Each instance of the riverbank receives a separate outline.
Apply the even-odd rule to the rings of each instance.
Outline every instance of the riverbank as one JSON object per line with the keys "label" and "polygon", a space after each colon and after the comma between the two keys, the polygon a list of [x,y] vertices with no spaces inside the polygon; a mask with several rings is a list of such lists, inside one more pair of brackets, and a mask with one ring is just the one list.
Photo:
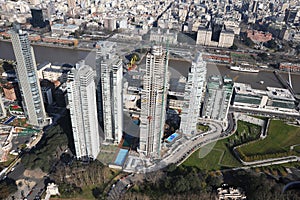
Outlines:
{"label": "riverbank", "polygon": [[[33,46],[37,46],[53,48],[58,48],[67,49],[83,51],[95,51],[96,48],[88,48],[72,46],[64,45],[59,45],[51,43],[35,42],[31,42],[32,47]],[[4,42],[11,43],[11,40],[9,39],[0,39],[0,42]]]}

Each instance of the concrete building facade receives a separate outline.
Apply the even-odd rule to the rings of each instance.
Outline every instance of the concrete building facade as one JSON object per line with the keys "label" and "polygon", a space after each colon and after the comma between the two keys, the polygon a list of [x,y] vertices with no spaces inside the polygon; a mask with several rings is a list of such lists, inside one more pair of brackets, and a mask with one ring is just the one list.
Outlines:
{"label": "concrete building facade", "polygon": [[163,50],[162,46],[153,46],[150,52],[147,53],[146,58],[146,66],[145,73],[143,81],[143,88],[141,94],[141,113],[140,118],[141,122],[140,127],[140,142],[139,149],[142,153],[148,157],[153,158],[160,158],[161,142],[163,136],[166,114],[167,93],[168,73],[168,53]]}
{"label": "concrete building facade", "polygon": [[198,119],[200,115],[201,103],[205,89],[206,71],[206,63],[207,62],[203,61],[202,54],[200,53],[199,52],[195,59],[192,63],[191,69],[188,75],[188,79],[185,88],[184,102],[181,117],[180,130],[185,134],[193,134],[197,132],[196,128]]}
{"label": "concrete building facade", "polygon": [[43,101],[39,80],[37,74],[37,69],[33,50],[31,46],[29,41],[27,32],[25,32],[20,30],[10,31],[12,44],[17,63],[17,65],[15,68],[21,93],[22,100],[22,104],[24,112],[29,124],[40,127],[46,125],[46,114],[44,106]]}
{"label": "concrete building facade", "polygon": [[76,157],[83,160],[91,158],[96,159],[98,154],[100,150],[100,139],[98,123],[96,104],[96,88],[94,80],[95,76],[95,73],[90,66],[84,64],[84,62],[76,64],[76,68],[72,69],[68,74],[67,89],[67,93],[70,111],[74,141],[75,145]]}
{"label": "concrete building facade", "polygon": [[112,52],[114,52],[114,45],[108,42],[100,44],[100,49],[97,53],[97,77],[100,77],[97,88],[98,92],[98,104],[99,120],[104,132],[105,142],[118,144],[121,141],[123,133],[123,70],[123,66],[122,59]]}

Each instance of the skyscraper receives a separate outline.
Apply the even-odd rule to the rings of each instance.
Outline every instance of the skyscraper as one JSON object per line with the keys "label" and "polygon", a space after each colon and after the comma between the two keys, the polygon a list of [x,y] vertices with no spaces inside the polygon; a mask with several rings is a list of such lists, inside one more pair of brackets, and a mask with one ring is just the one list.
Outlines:
{"label": "skyscraper", "polygon": [[76,157],[83,159],[91,158],[96,159],[98,154],[100,150],[100,140],[96,105],[96,88],[94,80],[95,76],[95,73],[90,66],[84,64],[84,62],[79,62],[81,63],[76,64],[76,68],[74,68],[68,73],[67,88],[67,93],[70,111],[74,141],[75,145]]}
{"label": "skyscraper", "polygon": [[202,55],[203,54],[199,53],[198,54],[193,62],[190,70],[185,88],[184,102],[181,117],[181,122],[180,127],[181,131],[185,134],[191,134],[196,133],[196,127],[198,119],[200,115],[201,101],[203,97],[203,92],[205,91],[206,69],[206,62],[202,60]]}
{"label": "skyscraper", "polygon": [[153,158],[160,158],[161,140],[163,136],[164,130],[166,109],[167,87],[168,79],[167,75],[168,67],[168,52],[164,52],[162,46],[153,46],[146,56],[146,66],[145,73],[143,81],[143,89],[141,95],[141,114],[140,118],[141,122],[140,127],[140,145],[139,150],[147,156]]}
{"label": "skyscraper", "polygon": [[35,27],[44,28],[46,25],[46,23],[43,16],[43,12],[42,9],[35,8],[31,8],[31,12],[32,18],[30,21],[33,27]]}
{"label": "skyscraper", "polygon": [[123,133],[123,88],[123,64],[121,58],[115,54],[114,50],[115,48],[113,43],[109,42],[103,42],[100,46],[100,50],[97,54],[97,77],[101,77],[98,81],[98,96],[99,120],[103,128],[105,140],[105,142],[114,143],[118,143],[121,141]]}
{"label": "skyscraper", "polygon": [[16,58],[17,64],[15,68],[21,93],[22,100],[22,104],[24,112],[29,124],[36,126],[42,127],[42,126],[46,125],[46,114],[44,106],[39,80],[37,76],[37,71],[34,53],[29,41],[27,32],[25,32],[16,28],[15,31],[10,31],[11,39],[14,52]]}

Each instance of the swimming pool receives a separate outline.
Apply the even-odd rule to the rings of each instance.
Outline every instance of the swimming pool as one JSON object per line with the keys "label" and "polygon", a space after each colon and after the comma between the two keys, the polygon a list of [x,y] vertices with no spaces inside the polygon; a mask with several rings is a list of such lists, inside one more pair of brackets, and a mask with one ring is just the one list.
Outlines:
{"label": "swimming pool", "polygon": [[176,138],[180,136],[178,133],[173,133],[173,134],[169,136],[166,140],[166,141],[170,143],[174,141]]}
{"label": "swimming pool", "polygon": [[114,162],[115,166],[116,165],[122,166],[124,164],[126,157],[128,153],[128,150],[126,149],[120,149],[116,158]]}

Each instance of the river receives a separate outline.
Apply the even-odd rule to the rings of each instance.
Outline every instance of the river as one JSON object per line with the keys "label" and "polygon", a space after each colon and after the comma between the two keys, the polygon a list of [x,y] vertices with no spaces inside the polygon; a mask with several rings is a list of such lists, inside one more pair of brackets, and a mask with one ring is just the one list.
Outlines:
{"label": "river", "polygon": [[[79,60],[85,59],[87,64],[94,66],[95,64],[95,51],[91,51],[74,49],[67,48],[55,47],[41,46],[35,45],[33,46],[37,63],[50,62],[54,64],[62,64],[66,63],[74,65]],[[276,87],[282,87],[281,83],[277,79],[272,71],[266,71],[262,69],[259,73],[252,73],[238,72],[230,70],[227,66],[221,66],[213,64],[207,64],[207,72],[208,76],[213,75],[225,75],[231,78],[235,81],[240,82],[251,84],[252,87],[258,89],[266,89],[267,86]],[[168,65],[180,74],[187,76],[191,64],[186,61],[170,60]],[[15,60],[15,59],[11,43],[10,42],[0,41],[0,58],[4,59]],[[292,74],[292,80],[293,88],[296,93],[300,93],[300,83],[299,85],[300,75],[298,74]],[[287,74],[283,74],[283,77],[288,78]],[[260,81],[264,81],[264,84],[261,84]]]}

